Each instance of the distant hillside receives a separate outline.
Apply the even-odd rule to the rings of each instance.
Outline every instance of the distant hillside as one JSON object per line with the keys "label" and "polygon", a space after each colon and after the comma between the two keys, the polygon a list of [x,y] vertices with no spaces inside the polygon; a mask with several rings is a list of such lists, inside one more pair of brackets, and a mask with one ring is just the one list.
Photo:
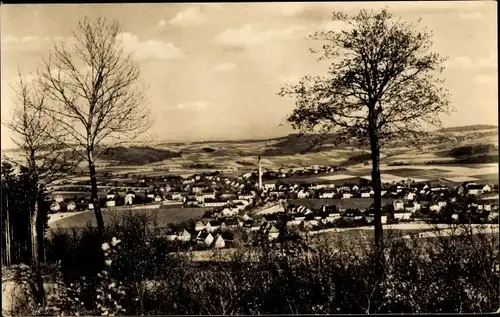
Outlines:
{"label": "distant hillside", "polygon": [[[314,134],[289,134],[288,136],[276,139],[278,142],[271,147],[265,150],[261,155],[266,156],[278,156],[289,155],[302,154],[306,152],[318,152],[326,150],[332,148],[327,145],[330,145],[336,141],[337,137],[335,134],[331,133],[324,136],[324,138],[320,141],[318,140],[318,136]],[[321,145],[324,144],[328,146],[327,147]]]}
{"label": "distant hillside", "polygon": [[153,148],[151,147],[141,147],[137,146],[133,147],[124,147],[120,146],[107,149],[102,153],[101,158],[110,160],[111,161],[116,161],[123,165],[139,165],[162,161],[168,159],[176,157],[182,157],[181,153],[169,151],[169,150]]}
{"label": "distant hillside", "polygon": [[440,152],[439,155],[446,157],[450,157],[455,159],[455,163],[471,164],[488,163],[494,163],[498,162],[499,158],[498,151],[498,146],[491,144],[474,144],[476,145],[471,145],[455,147],[450,150]]}
{"label": "distant hillside", "polygon": [[471,132],[475,131],[486,130],[496,129],[499,127],[492,125],[469,125],[469,126],[449,127],[438,130],[438,132]]}

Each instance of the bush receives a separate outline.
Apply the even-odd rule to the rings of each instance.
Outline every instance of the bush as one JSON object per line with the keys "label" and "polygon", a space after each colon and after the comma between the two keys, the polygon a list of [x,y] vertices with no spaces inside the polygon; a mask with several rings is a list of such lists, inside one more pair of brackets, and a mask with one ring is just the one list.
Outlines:
{"label": "bush", "polygon": [[278,314],[389,313],[449,313],[494,311],[499,305],[498,274],[492,271],[498,257],[498,234],[490,234],[485,228],[473,233],[468,226],[450,226],[451,235],[425,239],[414,236],[407,239],[391,231],[386,231],[383,257],[376,253],[372,239],[354,230],[349,234],[307,236],[291,230],[282,233],[287,236],[274,244],[262,238],[255,246],[241,247],[233,253],[214,252],[207,262],[195,262],[192,252],[176,253],[176,246],[162,238],[162,231],[153,220],[133,215],[107,228],[106,241],[121,241],[112,258],[99,256],[93,251],[101,251],[101,243],[92,238],[95,232],[87,228],[84,234],[60,233],[52,243],[57,246],[50,257],[53,261],[61,261],[61,280],[67,289],[79,289],[78,294],[71,294],[71,298],[78,297],[78,314],[103,314],[97,304],[96,297],[115,299],[100,304],[111,312],[135,315],[172,314]]}

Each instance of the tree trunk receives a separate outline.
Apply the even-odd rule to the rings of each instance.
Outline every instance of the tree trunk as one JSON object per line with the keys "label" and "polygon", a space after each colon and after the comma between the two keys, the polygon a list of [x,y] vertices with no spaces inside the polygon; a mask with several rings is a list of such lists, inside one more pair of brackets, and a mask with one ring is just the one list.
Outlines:
{"label": "tree trunk", "polygon": [[370,131],[371,156],[372,162],[372,185],[374,193],[374,218],[375,244],[377,248],[382,248],[383,238],[383,234],[381,218],[382,201],[381,196],[381,192],[382,188],[381,184],[380,161],[380,152],[378,138],[375,131]]}
{"label": "tree trunk", "polygon": [[[382,207],[381,191],[382,189],[380,167],[380,150],[377,132],[375,129],[370,129],[370,140],[372,164],[372,185],[374,193],[374,220],[375,242],[375,246],[373,262],[373,279],[372,281],[374,289],[373,297],[371,300],[372,302],[369,308],[369,313],[375,313],[377,309],[382,301],[383,295],[380,288],[380,283],[384,278],[384,270],[385,262],[383,240],[383,232],[381,219]],[[372,125],[373,128],[376,125]]]}
{"label": "tree trunk", "polygon": [[35,275],[35,292],[36,292],[35,296],[37,303],[43,306],[45,298],[45,293],[39,258],[39,251],[37,225],[39,217],[38,218],[39,213],[38,194],[38,189],[35,194],[33,207],[33,211],[31,215],[31,227],[32,261],[32,265]]}
{"label": "tree trunk", "polygon": [[93,205],[93,208],[96,219],[98,229],[101,239],[104,239],[104,224],[102,215],[99,203],[97,183],[96,175],[96,171],[94,162],[92,150],[89,150],[88,154],[89,170],[91,182],[91,201]]}
{"label": "tree trunk", "polygon": [[5,249],[6,255],[6,260],[5,264],[6,266],[10,266],[12,261],[11,256],[11,252],[12,248],[11,243],[11,234],[10,230],[11,226],[10,221],[9,200],[8,190],[7,189],[5,198],[6,200],[6,223],[5,227],[6,241],[6,251]]}

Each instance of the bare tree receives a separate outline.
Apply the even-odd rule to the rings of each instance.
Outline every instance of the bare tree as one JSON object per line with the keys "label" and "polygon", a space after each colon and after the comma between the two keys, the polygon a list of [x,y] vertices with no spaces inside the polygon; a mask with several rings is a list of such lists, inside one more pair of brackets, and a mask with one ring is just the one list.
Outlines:
{"label": "bare tree", "polygon": [[137,63],[133,61],[131,54],[125,53],[119,39],[120,25],[117,21],[109,22],[103,18],[92,20],[85,18],[79,25],[73,34],[74,38],[71,43],[54,44],[40,77],[47,96],[51,102],[47,114],[57,122],[66,133],[64,144],[70,148],[77,150],[88,164],[91,183],[91,197],[99,231],[102,235],[104,231],[104,223],[99,205],[96,172],[96,160],[101,152],[111,145],[122,144],[133,141],[150,127],[149,112],[139,82],[140,73]]}
{"label": "bare tree", "polygon": [[442,86],[443,81],[437,75],[442,72],[444,59],[437,54],[430,52],[432,34],[425,30],[419,31],[416,26],[395,18],[385,9],[379,11],[363,10],[353,16],[335,12],[332,19],[347,27],[341,31],[316,32],[309,38],[324,42],[319,61],[333,59],[325,76],[306,76],[297,84],[284,86],[279,94],[295,97],[296,107],[287,119],[295,129],[323,134],[334,132],[340,142],[347,141],[369,146],[371,151],[372,171],[372,183],[374,191],[375,227],[376,247],[382,246],[380,154],[380,147],[394,140],[418,141],[425,136],[427,129],[433,126],[440,126],[440,114],[452,110],[448,101],[448,93]]}
{"label": "bare tree", "polygon": [[8,122],[3,122],[14,134],[12,140],[23,153],[20,157],[3,157],[8,161],[25,170],[28,180],[26,184],[29,188],[25,188],[30,214],[30,227],[32,258],[32,264],[35,274],[36,286],[32,287],[36,290],[35,298],[42,304],[45,296],[41,273],[39,255],[41,251],[38,238],[44,238],[44,218],[39,212],[39,203],[46,186],[65,175],[79,163],[75,158],[74,152],[63,149],[60,144],[52,141],[62,136],[61,131],[55,122],[45,114],[46,101],[43,89],[35,83],[29,84],[25,83],[19,71],[19,82],[13,87],[16,97],[13,115]]}

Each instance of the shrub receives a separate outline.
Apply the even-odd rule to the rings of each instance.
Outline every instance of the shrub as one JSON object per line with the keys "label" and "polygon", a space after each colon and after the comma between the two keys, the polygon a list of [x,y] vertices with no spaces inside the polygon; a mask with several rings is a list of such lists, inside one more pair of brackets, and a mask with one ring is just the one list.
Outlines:
{"label": "shrub", "polygon": [[[107,241],[121,241],[118,245],[108,244],[111,251],[93,265],[94,269],[85,269],[77,262],[68,260],[84,250],[102,246],[92,239],[66,233],[58,235],[59,245],[67,248],[51,255],[74,265],[73,272],[61,266],[61,293],[76,301],[68,303],[52,304],[73,314],[76,308],[80,314],[124,313],[133,315],[154,314],[289,314],[373,313],[483,312],[496,310],[499,304],[498,274],[492,270],[498,257],[498,232],[489,232],[484,227],[472,232],[470,225],[449,226],[451,234],[447,237],[437,234],[434,238],[403,237],[390,230],[384,233],[384,256],[377,256],[372,237],[358,230],[351,230],[349,234],[322,235],[310,236],[289,230],[275,244],[261,238],[252,246],[244,246],[231,253],[227,250],[216,251],[204,262],[195,261],[197,255],[189,251],[178,253],[173,244],[162,238],[161,231],[152,219],[145,219],[134,215],[107,228]],[[79,290],[74,293],[64,293],[70,289]]]}

